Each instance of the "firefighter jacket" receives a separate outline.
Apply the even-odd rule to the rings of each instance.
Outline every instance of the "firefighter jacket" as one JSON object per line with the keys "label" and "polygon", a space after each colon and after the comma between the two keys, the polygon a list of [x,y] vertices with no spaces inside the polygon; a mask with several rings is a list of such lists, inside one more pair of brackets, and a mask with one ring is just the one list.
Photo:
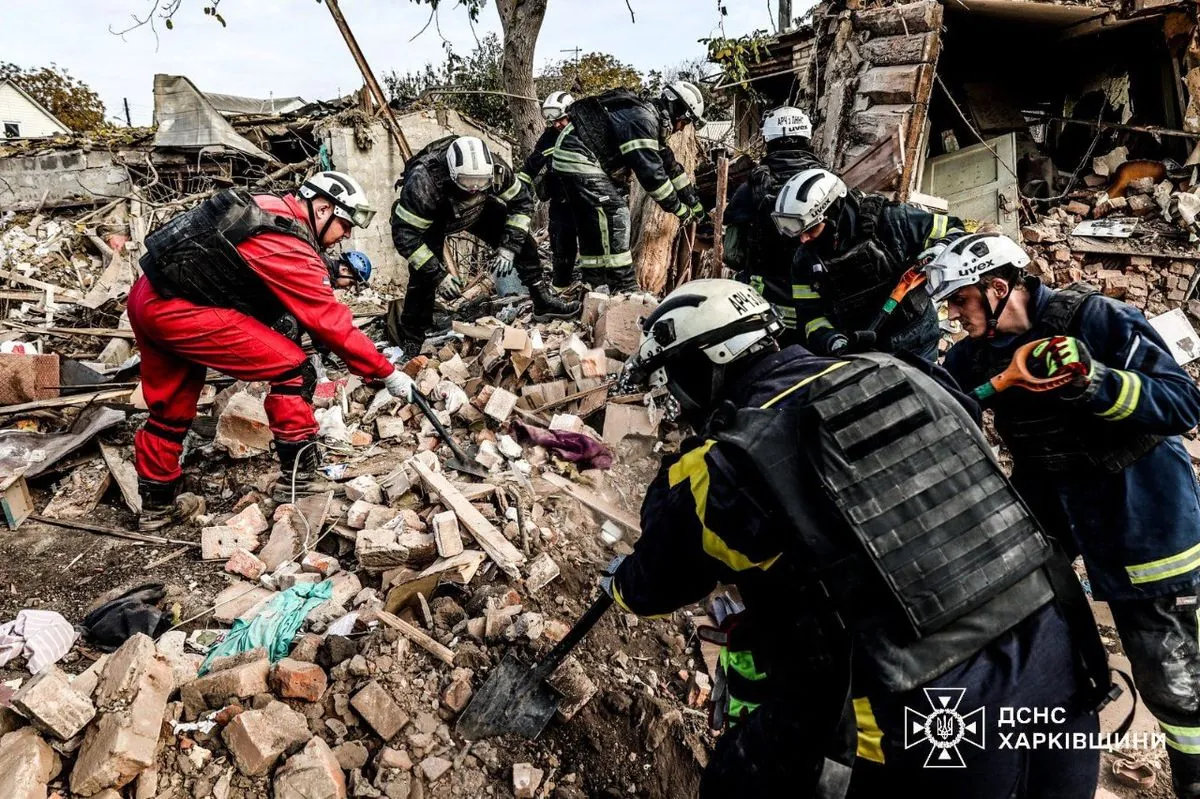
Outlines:
{"label": "firefighter jacket", "polygon": [[[892,289],[921,252],[934,245],[951,241],[965,234],[962,222],[955,217],[926,211],[911,204],[886,202],[881,195],[864,195],[854,190],[842,201],[842,210],[836,222],[817,241],[797,247],[793,268],[792,287],[798,329],[802,330],[811,350],[826,353],[830,341],[838,333],[850,333],[864,329],[882,307]],[[886,327],[879,331],[881,339],[889,333],[900,339],[908,328],[927,327],[936,339],[936,311],[925,292],[912,292],[897,309]],[[887,349],[884,339],[880,348]]]}
{"label": "firefighter jacket", "polygon": [[[516,176],[527,185],[530,191],[535,193],[541,199],[547,199],[553,190],[551,185],[554,181],[553,171],[549,168],[556,144],[561,131],[553,126],[548,126],[536,142],[532,151],[526,159]],[[539,192],[538,185],[545,187]]]}
{"label": "firefighter jacket", "polygon": [[1191,377],[1178,366],[1162,340],[1138,309],[1093,292],[1059,331],[1040,324],[1053,307],[1056,292],[1032,282],[1029,306],[1033,328],[1025,334],[962,340],[948,351],[944,364],[964,389],[975,388],[1005,366],[1018,346],[1055,332],[1078,337],[1099,365],[1094,382],[1080,398],[1068,402],[1051,393],[1035,394],[1014,389],[994,395],[984,403],[995,411],[999,431],[1023,436],[1023,424],[1031,423],[1057,452],[1031,450],[1028,442],[1014,441],[1013,482],[1039,518],[1044,528],[1066,547],[1082,553],[1095,598],[1107,600],[1139,599],[1191,591],[1200,577],[1200,498],[1189,458],[1179,436],[1200,423],[1200,392]]}
{"label": "firefighter jacket", "polygon": [[698,201],[692,179],[678,162],[667,141],[671,131],[655,104],[641,99],[628,90],[617,89],[593,98],[585,98],[573,104],[569,113],[571,121],[560,134],[552,158],[554,172],[566,176],[602,175],[611,179],[620,187],[626,186],[631,171],[643,188],[666,212],[681,215]]}
{"label": "firefighter jacket", "polygon": [[473,194],[461,191],[452,181],[444,154],[456,137],[450,136],[432,144],[407,163],[399,198],[393,205],[391,218],[392,238],[397,251],[407,260],[410,269],[446,272],[440,257],[441,245],[447,235],[468,230],[477,222],[489,204],[502,204],[507,212],[505,231],[499,246],[515,253],[520,252],[525,237],[529,235],[533,209],[533,197],[529,187],[515,176],[508,164],[493,153],[496,166],[496,177],[490,189]]}
{"label": "firefighter jacket", "polygon": [[810,150],[797,148],[770,151],[733,195],[725,212],[724,254],[726,267],[736,272],[772,304],[786,327],[793,330],[796,325],[796,312],[792,302],[791,270],[798,242],[779,233],[771,217],[778,192],[789,179],[805,169],[825,167]]}

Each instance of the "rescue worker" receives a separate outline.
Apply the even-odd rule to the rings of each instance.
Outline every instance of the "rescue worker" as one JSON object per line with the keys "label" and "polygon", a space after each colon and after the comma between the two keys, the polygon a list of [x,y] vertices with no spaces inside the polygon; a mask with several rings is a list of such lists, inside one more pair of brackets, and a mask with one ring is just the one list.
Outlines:
{"label": "rescue worker", "polygon": [[[1099,762],[1097,750],[1032,753],[979,744],[979,736],[995,736],[998,706],[1062,708],[1057,732],[1096,732],[1095,708],[1109,688],[1105,655],[1081,589],[1065,561],[1049,561],[1050,547],[1006,479],[970,414],[936,379],[938,367],[915,368],[889,355],[869,354],[838,360],[775,344],[781,326],[764,298],[734,280],[697,280],[678,287],[644,320],[642,345],[630,363],[631,378],[666,386],[698,433],[665,460],[642,501],[640,538],[629,556],[611,563],[601,585],[621,608],[640,615],[666,614],[701,600],[719,584],[736,585],[746,609],[701,637],[724,644],[720,657],[729,721],[701,781],[700,797],[829,797],[852,796],[934,796],[946,798],[1093,797]],[[931,731],[911,740],[911,709]],[[928,741],[964,742],[963,734],[976,740],[949,753]],[[964,768],[934,768],[954,757]]]}
{"label": "rescue worker", "polygon": [[[334,289],[345,290],[368,283],[373,268],[368,257],[360,251],[354,250],[341,253],[335,257],[323,252],[322,257],[329,273],[331,284]],[[283,313],[270,327],[301,345],[306,332],[292,313]],[[310,335],[313,347],[317,352],[314,363],[320,375],[319,363],[321,355],[328,354],[329,350],[316,338]],[[306,398],[310,403],[313,397],[306,384]]]}
{"label": "rescue worker", "polygon": [[411,398],[412,381],[380,355],[373,342],[353,325],[351,311],[333,297],[330,272],[320,253],[348,237],[353,227],[367,228],[375,214],[360,184],[344,172],[324,171],[307,178],[295,195],[251,195],[239,189],[226,189],[168,221],[146,237],[141,276],[131,289],[127,309],[141,356],[141,378],[149,418],[135,436],[135,458],[141,501],[140,530],[159,529],[179,519],[174,501],[181,478],[182,443],[193,420],[208,367],[245,381],[267,381],[270,385],[264,404],[282,470],[275,497],[284,502],[326,487],[318,475],[317,423],[305,394],[316,381],[315,369],[296,342],[270,328],[287,312],[317,341],[339,356],[355,375],[382,381],[393,396]]}
{"label": "rescue worker", "polygon": [[517,175],[539,199],[548,201],[548,225],[551,250],[553,254],[553,271],[552,288],[560,295],[571,287],[574,281],[578,249],[576,228],[569,201],[550,164],[558,137],[568,122],[567,112],[575,99],[567,92],[557,91],[548,95],[542,106],[542,113],[546,123],[546,128]]}
{"label": "rescue worker", "polygon": [[1142,698],[1165,732],[1177,797],[1200,797],[1200,664],[1197,593],[1200,576],[1200,502],[1192,466],[1179,436],[1200,423],[1200,391],[1141,312],[1080,282],[1053,291],[1025,272],[1030,258],[1017,243],[1000,234],[977,234],[954,241],[927,269],[928,287],[935,301],[947,300],[949,318],[960,322],[968,337],[948,350],[944,364],[965,389],[980,386],[1009,365],[1017,348],[1033,340],[1050,339],[1033,350],[1029,368],[1040,377],[1075,370],[1075,378],[1057,391],[1037,392],[1012,387],[985,400],[995,413],[996,429],[1013,456],[1013,482],[1048,532],[1073,554],[1082,553],[1094,599],[1107,601]]}
{"label": "rescue worker", "polygon": [[409,265],[409,281],[404,299],[391,302],[387,324],[389,338],[409,355],[417,355],[432,325],[435,295],[450,301],[461,292],[461,283],[442,263],[441,255],[447,235],[465,230],[497,250],[489,268],[497,281],[516,272],[531,294],[535,321],[569,318],[578,312],[578,303],[566,303],[553,295],[543,277],[541,263],[530,229],[533,200],[527,185],[516,177],[507,163],[490,152],[485,142],[474,136],[448,136],[431,143],[406,163],[400,195],[392,207],[391,228],[393,244]]}
{"label": "rescue worker", "polygon": [[825,167],[811,149],[812,124],[806,113],[796,107],[783,106],[770,110],[764,117],[761,130],[767,153],[751,172],[747,181],[734,192],[725,212],[724,256],[726,265],[770,301],[785,327],[781,343],[800,342],[796,337],[796,313],[793,303],[791,268],[798,242],[779,233],[771,217],[779,191],[790,178],[804,169]]}
{"label": "rescue worker", "polygon": [[779,193],[773,215],[779,233],[798,242],[792,270],[796,323],[809,350],[822,354],[873,347],[886,352],[905,351],[929,361],[936,359],[940,333],[936,310],[925,292],[910,291],[875,331],[868,330],[907,270],[930,259],[947,243],[965,234],[960,220],[947,214],[931,213],[911,204],[891,202],[882,195],[849,190],[839,177],[824,169],[808,169],[793,176]]}
{"label": "rescue worker", "polygon": [[691,178],[677,160],[666,139],[690,123],[698,129],[704,126],[704,100],[697,86],[685,81],[675,81],[666,86],[658,97],[649,101],[622,87],[575,101],[568,112],[569,121],[559,136],[552,157],[552,168],[562,183],[574,212],[584,284],[594,287],[607,284],[613,292],[636,290],[637,286],[630,247],[629,173],[633,174],[644,189],[665,211],[676,215],[685,226],[702,218],[704,212]]}

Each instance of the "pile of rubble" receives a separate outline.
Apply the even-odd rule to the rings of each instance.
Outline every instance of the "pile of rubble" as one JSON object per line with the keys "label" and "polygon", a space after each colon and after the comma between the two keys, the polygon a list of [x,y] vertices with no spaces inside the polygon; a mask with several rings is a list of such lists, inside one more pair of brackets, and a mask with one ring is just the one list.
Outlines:
{"label": "pile of rubble", "polygon": [[[206,387],[208,418],[198,419],[186,442],[185,485],[200,495],[193,526],[169,530],[172,545],[183,544],[226,580],[220,591],[203,597],[203,607],[156,640],[137,634],[72,678],[65,664],[87,662],[86,638],[64,662],[20,683],[1,716],[0,796],[39,795],[123,797],[369,797],[669,795],[694,782],[707,757],[706,702],[716,654],[693,637],[700,614],[648,621],[613,611],[549,680],[562,697],[555,724],[537,741],[464,741],[453,732],[454,721],[504,652],[516,646],[530,663],[563,638],[594,594],[597,570],[639,529],[634,509],[661,451],[657,394],[617,395],[616,376],[639,340],[638,320],[654,307],[653,296],[586,294],[582,323],[520,324],[527,300],[499,302],[490,316],[461,324],[402,366],[430,399],[435,416],[468,451],[471,464],[458,464],[423,412],[338,371],[334,362],[316,394],[326,474],[339,489],[279,505],[268,498],[277,478],[263,403],[265,383]],[[119,429],[123,442],[143,417],[135,411]]]}
{"label": "pile of rubble", "polygon": [[[1184,305],[1193,297],[1196,271],[1200,190],[1195,181],[1195,167],[1176,169],[1155,161],[1128,161],[1126,148],[1120,147],[1093,159],[1091,172],[1080,179],[1081,186],[1021,230],[1023,242],[1033,257],[1031,272],[1052,286],[1084,279],[1100,287],[1106,295],[1126,301],[1153,316]],[[1200,318],[1200,307],[1192,314]]]}

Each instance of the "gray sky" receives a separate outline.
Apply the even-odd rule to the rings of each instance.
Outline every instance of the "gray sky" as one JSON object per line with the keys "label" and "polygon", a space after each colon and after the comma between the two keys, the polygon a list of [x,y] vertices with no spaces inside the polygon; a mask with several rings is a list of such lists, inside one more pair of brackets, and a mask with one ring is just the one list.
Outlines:
{"label": "gray sky", "polygon": [[[134,125],[151,123],[153,74],[186,74],[201,90],[257,97],[298,95],[310,100],[331,98],[361,86],[360,75],[325,6],[311,0],[223,0],[220,8],[229,25],[226,29],[202,14],[202,0],[184,0],[171,32],[158,24],[158,41],[147,26],[118,37],[107,31],[127,26],[132,11],[143,17],[152,0],[0,0],[0,59],[28,67],[57,63],[99,92],[109,118],[123,117],[122,98],[129,99]],[[632,24],[624,0],[551,0],[537,48],[537,65],[570,56],[561,49],[607,52],[643,71],[671,66],[705,53],[697,39],[719,33],[717,0],[631,0],[637,19]],[[428,20],[428,8],[406,0],[342,0],[341,7],[376,75],[395,70],[402,72],[442,60],[442,39],[433,25],[414,41],[408,41]],[[723,24],[731,37],[760,28],[772,29],[777,6],[773,0],[723,0],[730,11]],[[468,52],[475,44],[465,13],[445,0],[440,19],[441,34],[460,52]],[[475,32],[499,31],[499,21],[490,2]]]}

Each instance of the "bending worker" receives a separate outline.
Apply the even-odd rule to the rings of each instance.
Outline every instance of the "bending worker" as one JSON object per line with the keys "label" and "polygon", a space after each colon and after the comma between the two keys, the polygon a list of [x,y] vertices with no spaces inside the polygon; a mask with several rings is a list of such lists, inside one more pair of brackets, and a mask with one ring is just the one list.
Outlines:
{"label": "bending worker", "polygon": [[570,203],[558,177],[551,167],[551,160],[559,135],[568,123],[567,112],[575,100],[569,93],[559,91],[549,94],[541,107],[546,128],[517,175],[539,199],[548,200],[548,224],[551,250],[553,254],[553,273],[552,288],[560,295],[573,285],[578,251],[577,233]]}

